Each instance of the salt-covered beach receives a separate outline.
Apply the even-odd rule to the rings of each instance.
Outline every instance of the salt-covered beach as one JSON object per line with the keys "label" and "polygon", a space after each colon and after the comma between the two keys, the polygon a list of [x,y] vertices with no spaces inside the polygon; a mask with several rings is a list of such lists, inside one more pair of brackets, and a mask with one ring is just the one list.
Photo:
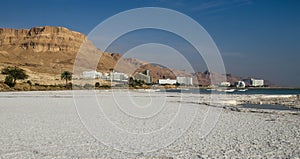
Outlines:
{"label": "salt-covered beach", "polygon": [[[189,126],[171,125],[164,130],[171,131],[163,138],[153,136],[153,141],[160,139],[161,144],[153,143],[149,140],[142,141],[136,136],[137,141],[125,139],[120,136],[113,138],[108,134],[103,134],[99,137],[93,135],[92,130],[104,131],[105,123],[89,121],[84,117],[85,113],[98,113],[91,110],[85,112],[78,104],[83,101],[75,100],[79,98],[89,101],[80,91],[75,94],[71,91],[27,92],[0,92],[0,159],[22,158],[26,159],[31,158],[43,159],[96,158],[157,158],[161,159],[182,158],[293,158],[300,158],[300,115],[299,111],[281,110],[263,110],[242,108],[238,104],[242,103],[269,102],[276,100],[286,105],[293,105],[297,107],[297,96],[279,96],[245,95],[230,95],[188,94],[155,92],[143,91],[129,91],[130,97],[137,105],[144,102],[149,103],[149,93],[153,93],[151,99],[153,104],[158,98],[165,104],[158,114],[152,113],[156,118],[128,118],[110,107],[112,103],[124,101],[121,105],[127,102],[123,96],[112,95],[110,89],[89,93],[95,93],[95,97],[111,120],[116,122],[123,129],[127,129],[137,134],[146,134],[166,125],[169,120],[181,115],[176,113],[176,105],[183,107],[182,111],[196,116],[182,116],[182,123],[189,123],[188,119],[192,119]],[[208,116],[212,117],[211,121],[216,124],[205,123],[211,126],[211,130],[203,131],[203,123]],[[170,143],[164,144],[164,140],[171,139],[172,135],[179,135]],[[99,123],[103,128],[92,128],[84,122],[90,122],[97,127]],[[145,146],[144,151],[139,151],[139,144]],[[100,142],[104,140],[113,142],[111,143]],[[143,129],[134,129],[139,126]],[[94,119],[101,119],[100,116]],[[145,113],[141,111],[139,115]]]}

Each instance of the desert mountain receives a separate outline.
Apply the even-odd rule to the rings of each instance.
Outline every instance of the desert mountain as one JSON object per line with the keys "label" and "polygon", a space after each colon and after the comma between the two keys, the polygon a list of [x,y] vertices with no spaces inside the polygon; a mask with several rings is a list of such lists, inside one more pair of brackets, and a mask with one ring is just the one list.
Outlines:
{"label": "desert mountain", "polygon": [[82,34],[77,32],[71,31],[65,28],[61,27],[51,27],[47,26],[45,27],[36,27],[29,29],[10,29],[4,28],[0,29],[0,63],[2,67],[9,65],[17,66],[21,67],[29,72],[30,76],[36,80],[40,79],[43,80],[47,80],[54,76],[58,75],[62,70],[70,70],[72,69],[71,65],[73,64],[75,55],[82,42],[86,37]]}
{"label": "desert mountain", "polygon": [[[67,70],[72,71],[77,54],[80,48],[84,48],[86,53],[86,58],[90,59],[91,55],[101,55],[100,60],[96,59],[91,60],[97,60],[97,71],[106,72],[112,69],[116,71],[132,74],[149,69],[155,82],[160,78],[168,78],[173,79],[180,75],[189,76],[193,77],[195,81],[202,85],[208,85],[210,82],[208,73],[201,73],[201,72],[193,74],[182,71],[167,68],[157,65],[152,64],[136,59],[123,59],[121,54],[117,53],[111,53],[103,52],[94,46],[87,38],[84,34],[67,29],[63,27],[45,26],[41,27],[34,27],[30,29],[20,29],[0,28],[0,69],[6,66],[17,66],[26,70],[30,76],[31,81],[48,84],[60,83],[60,72]],[[227,76],[230,82],[233,82],[240,79],[239,77]],[[88,59],[87,61],[83,61],[83,63],[89,63]]]}
{"label": "desert mountain", "polygon": [[[98,63],[97,70],[104,72],[114,69],[114,70],[131,74],[137,72],[141,72],[146,69],[148,69],[152,72],[154,79],[163,78],[175,78],[175,77],[171,70],[157,65],[152,65],[140,60],[131,58],[123,59],[120,53],[112,53],[102,52],[86,39],[85,35],[81,33],[73,31],[63,27],[43,26],[45,27],[34,27],[30,29],[20,29],[0,28],[0,67],[11,66],[19,66],[26,70],[34,80],[40,81],[47,80],[48,83],[52,80],[58,80],[61,72],[65,70],[73,71],[73,69],[75,58],[83,43],[86,45],[83,47],[88,54],[102,54]],[[89,55],[85,59],[89,59]],[[84,62],[88,64],[88,61]]]}

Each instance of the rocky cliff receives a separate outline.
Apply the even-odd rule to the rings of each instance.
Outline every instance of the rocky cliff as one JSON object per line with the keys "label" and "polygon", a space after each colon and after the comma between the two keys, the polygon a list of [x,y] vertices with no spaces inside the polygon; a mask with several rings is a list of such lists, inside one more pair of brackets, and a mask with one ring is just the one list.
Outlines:
{"label": "rocky cliff", "polygon": [[12,47],[21,49],[27,51],[38,52],[36,53],[43,52],[66,52],[70,53],[77,52],[81,44],[86,36],[78,32],[68,30],[67,28],[61,27],[56,27],[47,26],[43,27],[36,27],[29,29],[14,29],[0,28],[0,47],[8,49],[12,48]]}
{"label": "rocky cliff", "polygon": [[0,28],[0,68],[11,65],[21,67],[27,71],[30,75],[31,79],[45,81],[46,84],[50,80],[59,80],[60,73],[65,70],[73,71],[73,66],[77,53],[84,41],[89,52],[98,54],[102,54],[101,59],[98,65],[98,69],[103,70],[108,70],[114,66],[121,56],[120,54],[103,53],[98,49],[89,41],[87,40],[85,35],[81,33],[73,31],[63,27],[46,26],[42,27],[34,27],[30,29],[20,29]]}

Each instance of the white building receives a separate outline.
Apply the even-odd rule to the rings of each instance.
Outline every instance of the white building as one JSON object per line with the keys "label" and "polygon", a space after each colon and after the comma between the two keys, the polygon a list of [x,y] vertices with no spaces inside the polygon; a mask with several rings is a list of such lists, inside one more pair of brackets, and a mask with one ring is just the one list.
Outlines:
{"label": "white building", "polygon": [[103,81],[104,80],[113,81],[118,81],[127,82],[128,80],[128,75],[124,73],[116,72],[112,72],[108,73],[104,73],[102,76]]}
{"label": "white building", "polygon": [[159,79],[158,82],[160,84],[176,84],[177,81],[176,80],[168,79]]}
{"label": "white building", "polygon": [[152,77],[148,75],[150,74],[146,72],[144,72],[148,74],[139,73],[136,73],[134,76],[135,79],[144,81],[145,83],[150,84],[152,83]]}
{"label": "white building", "polygon": [[110,75],[109,73],[104,73],[101,78],[101,79],[106,80],[111,80]]}
{"label": "white building", "polygon": [[177,83],[181,84],[182,85],[193,85],[193,79],[190,77],[177,77],[176,79]]}
{"label": "white building", "polygon": [[250,81],[250,85],[254,87],[257,87],[264,86],[264,80],[260,79],[255,79],[251,78]]}
{"label": "white building", "polygon": [[113,72],[111,77],[113,81],[127,81],[128,79],[128,75],[127,75],[124,73],[117,72]]}
{"label": "white building", "polygon": [[91,78],[96,79],[97,78],[101,78],[102,74],[101,72],[93,71],[84,71],[82,74],[84,78]]}
{"label": "white building", "polygon": [[225,87],[229,87],[231,85],[230,82],[225,81],[227,82],[222,82],[221,81],[220,86]]}

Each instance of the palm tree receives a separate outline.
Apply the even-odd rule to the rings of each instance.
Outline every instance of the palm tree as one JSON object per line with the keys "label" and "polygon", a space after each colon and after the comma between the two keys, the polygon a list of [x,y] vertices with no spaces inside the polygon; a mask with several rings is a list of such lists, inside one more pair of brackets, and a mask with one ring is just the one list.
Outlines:
{"label": "palm tree", "polygon": [[72,79],[72,73],[68,71],[64,71],[61,75],[61,80],[63,80],[63,78],[66,82],[66,87],[68,83],[68,81]]}

